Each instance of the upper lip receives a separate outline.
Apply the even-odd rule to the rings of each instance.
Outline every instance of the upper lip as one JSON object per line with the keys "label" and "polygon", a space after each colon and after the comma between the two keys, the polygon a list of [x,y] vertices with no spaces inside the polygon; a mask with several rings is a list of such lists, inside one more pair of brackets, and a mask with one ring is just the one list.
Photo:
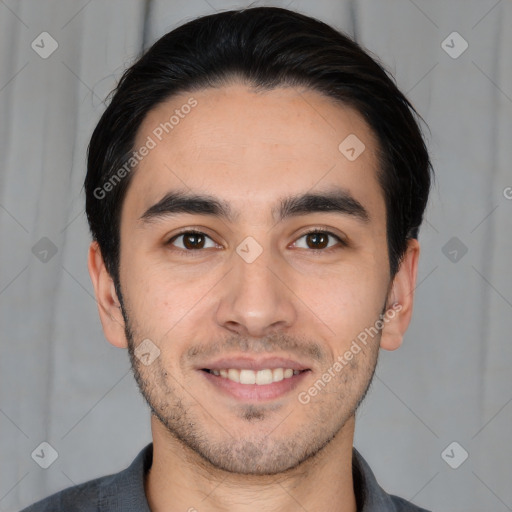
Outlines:
{"label": "upper lip", "polygon": [[224,369],[246,369],[256,371],[267,369],[273,369],[280,368],[298,370],[306,370],[310,369],[308,366],[292,359],[281,357],[261,358],[247,357],[240,356],[238,357],[224,357],[204,364],[199,367],[199,369],[219,370]]}

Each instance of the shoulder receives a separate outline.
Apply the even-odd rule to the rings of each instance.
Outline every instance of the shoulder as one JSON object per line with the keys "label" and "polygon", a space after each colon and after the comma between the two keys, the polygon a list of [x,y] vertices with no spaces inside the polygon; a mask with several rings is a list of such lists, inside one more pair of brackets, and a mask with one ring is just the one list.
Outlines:
{"label": "shoulder", "polygon": [[151,442],[141,450],[129,467],[117,473],[96,478],[80,484],[66,488],[32,504],[20,512],[73,512],[126,511],[149,512],[149,507],[146,499],[144,487],[144,479],[152,463],[152,453],[153,445]]}
{"label": "shoulder", "polygon": [[352,463],[354,487],[358,509],[362,512],[431,512],[423,508],[417,506],[403,498],[395,495],[389,494],[381,487],[367,462],[354,446]]}
{"label": "shoulder", "polygon": [[408,501],[403,498],[393,495],[388,495],[393,503],[396,512],[432,512],[428,510],[420,507],[419,507]]}
{"label": "shoulder", "polygon": [[94,479],[84,483],[64,489],[36,502],[20,512],[55,512],[59,511],[80,512],[98,511],[99,490],[112,476],[107,476]]}

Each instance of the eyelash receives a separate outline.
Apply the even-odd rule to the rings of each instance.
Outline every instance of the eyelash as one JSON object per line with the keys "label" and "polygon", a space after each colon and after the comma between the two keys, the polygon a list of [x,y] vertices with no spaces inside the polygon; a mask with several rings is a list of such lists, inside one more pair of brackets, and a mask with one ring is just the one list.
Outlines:
{"label": "eyelash", "polygon": [[[343,248],[348,247],[348,243],[337,235],[327,229],[319,228],[313,228],[303,233],[296,240],[296,241],[310,234],[325,234],[336,239]],[[171,245],[175,240],[181,236],[189,234],[194,234],[206,236],[212,240],[207,234],[201,231],[193,229],[188,229],[174,235],[172,238],[167,241],[165,245]],[[330,253],[334,250],[341,248],[336,245],[325,249],[306,249],[314,254],[326,253]],[[186,249],[176,248],[175,250],[184,253],[188,256],[194,257],[196,252],[200,252],[205,249],[190,250]]]}

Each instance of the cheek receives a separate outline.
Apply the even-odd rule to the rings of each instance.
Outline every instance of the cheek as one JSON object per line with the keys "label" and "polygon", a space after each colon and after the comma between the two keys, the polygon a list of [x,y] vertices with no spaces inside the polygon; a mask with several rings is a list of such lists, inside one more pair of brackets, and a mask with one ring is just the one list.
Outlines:
{"label": "cheek", "polygon": [[185,329],[190,337],[194,335],[193,330],[201,323],[197,321],[197,317],[206,318],[205,306],[210,303],[216,290],[214,286],[219,277],[212,272],[192,275],[187,269],[175,268],[171,265],[160,262],[151,263],[151,259],[141,256],[134,259],[132,266],[124,278],[126,294],[129,299],[130,315],[137,327],[138,335],[168,343],[179,336]]}
{"label": "cheek", "polygon": [[365,267],[353,265],[349,268],[344,267],[343,272],[331,273],[328,279],[318,279],[314,281],[305,279],[301,284],[296,284],[302,291],[301,295],[313,313],[317,315],[325,324],[329,333],[335,338],[337,348],[343,347],[366,328],[372,326],[378,318],[384,304],[386,287],[377,274],[374,266],[369,265]]}

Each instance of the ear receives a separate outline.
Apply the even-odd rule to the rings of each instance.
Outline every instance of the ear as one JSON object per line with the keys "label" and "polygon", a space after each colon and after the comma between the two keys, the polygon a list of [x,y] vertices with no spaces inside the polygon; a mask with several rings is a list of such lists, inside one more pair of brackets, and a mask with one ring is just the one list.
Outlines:
{"label": "ear", "polygon": [[124,348],[128,347],[125,332],[125,325],[123,316],[121,312],[120,305],[115,289],[114,283],[107,270],[104,263],[100,248],[97,242],[93,241],[90,245],[88,255],[88,268],[94,289],[100,318],[105,336],[110,343],[115,346],[120,348]]}
{"label": "ear", "polygon": [[387,299],[387,311],[384,316],[384,323],[381,336],[380,347],[386,350],[394,350],[400,347],[402,343],[404,335],[409,325],[412,315],[413,308],[414,292],[416,284],[417,272],[420,250],[419,242],[415,239],[408,240],[408,247],[398,271],[393,280]]}

